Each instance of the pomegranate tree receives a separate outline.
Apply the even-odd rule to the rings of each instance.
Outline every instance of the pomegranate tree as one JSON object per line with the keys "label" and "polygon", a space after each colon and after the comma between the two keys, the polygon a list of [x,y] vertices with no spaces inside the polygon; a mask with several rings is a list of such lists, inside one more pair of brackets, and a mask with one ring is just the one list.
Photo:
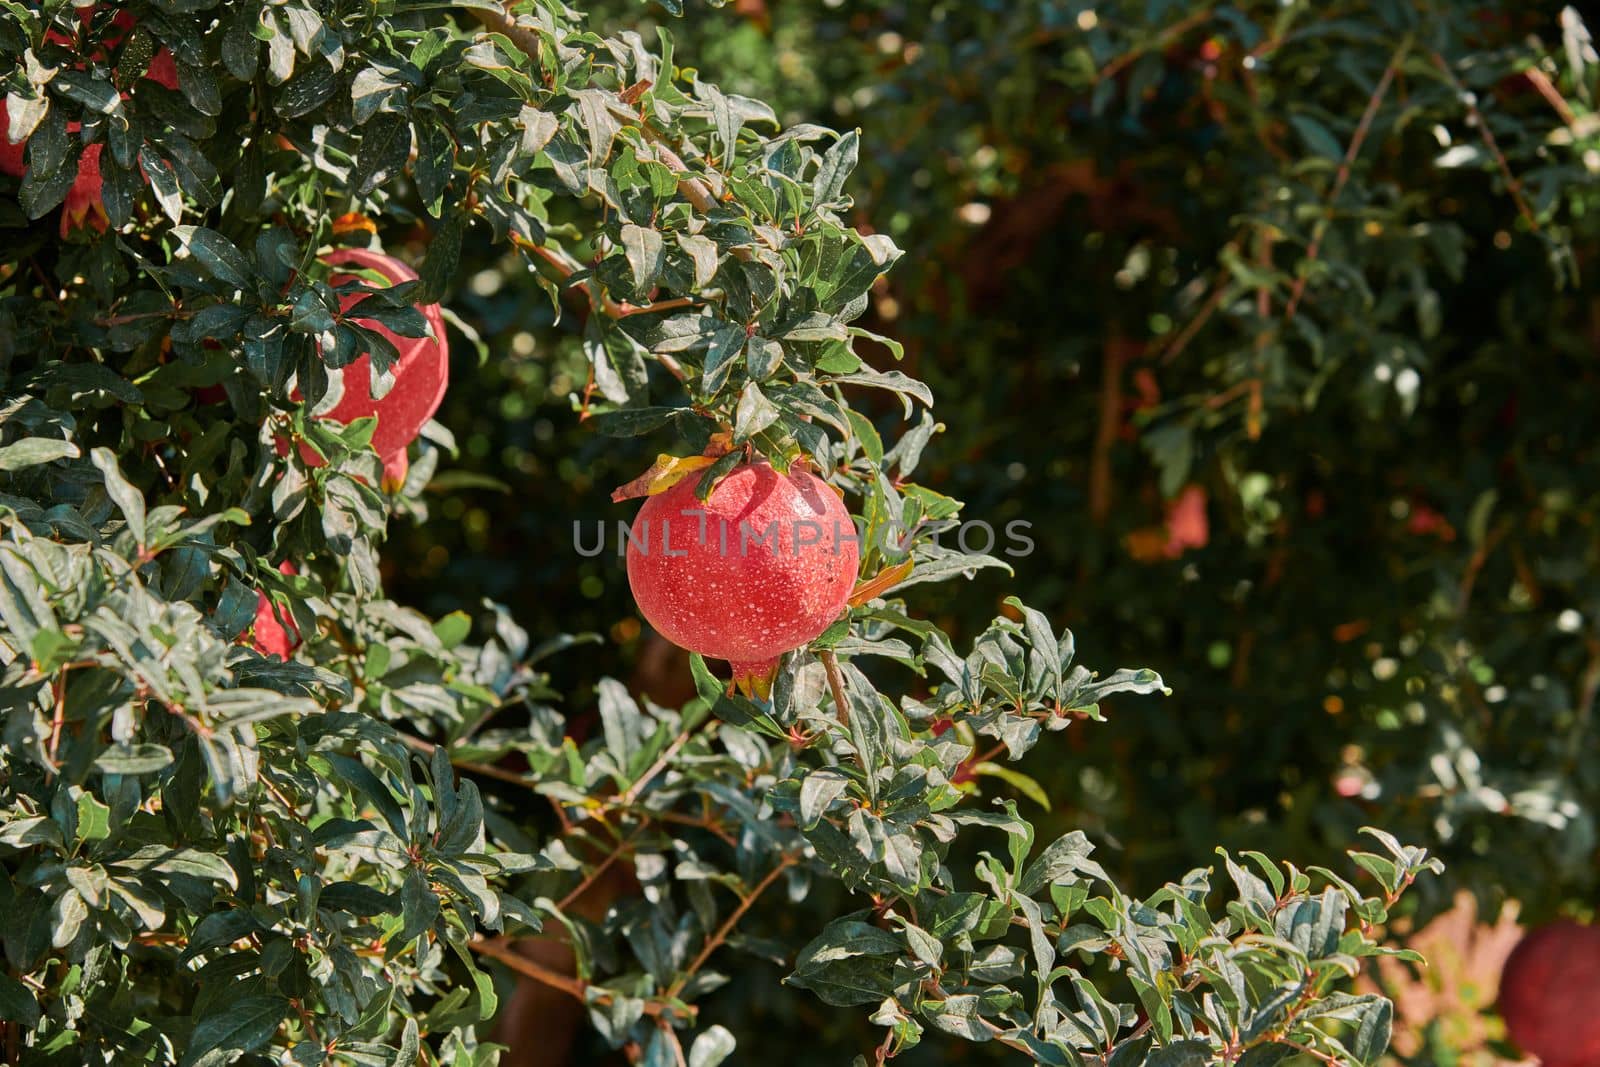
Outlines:
{"label": "pomegranate tree", "polygon": [[[1055,474],[1121,477],[1116,381],[1136,364],[1211,374],[1149,343],[1157,313],[1244,315],[1248,287],[1279,308],[1305,278],[1304,330],[1248,336],[1277,340],[1248,363],[1269,404],[1281,404],[1280,358],[1320,320],[1321,272],[1300,271],[1306,228],[1330,170],[1294,160],[1295,195],[1207,230],[1232,232],[1252,265],[1206,301],[1169,300],[1160,224],[1145,236],[1156,267],[1099,322],[1043,261],[946,285],[888,288],[902,212],[881,198],[857,204],[847,178],[858,160],[892,158],[943,175],[961,163],[961,222],[992,200],[997,227],[976,226],[947,248],[1008,247],[1033,229],[1007,209],[1039,180],[1065,177],[1008,151],[966,167],[969,148],[921,167],[885,139],[782,124],[762,101],[722,90],[670,33],[605,32],[579,10],[546,2],[464,6],[279,0],[0,3],[8,141],[26,142],[20,179],[0,174],[0,1048],[8,1064],[483,1063],[511,1054],[693,1065],[899,1061],[918,1042],[967,1037],[1033,1063],[1267,1063],[1287,1055],[1375,1067],[1394,1018],[1382,997],[1338,990],[1427,853],[1374,831],[1386,855],[1357,853],[1373,894],[1326,870],[1278,867],[1259,852],[1155,880],[1152,896],[1117,884],[1137,842],[1102,868],[1074,810],[1030,822],[1050,795],[1008,765],[1105,763],[1059,745],[1116,700],[1117,720],[1159,719],[1176,744],[1122,746],[1113,809],[1160,824],[1173,805],[1227,812],[1209,789],[1239,762],[1183,774],[1181,756],[1206,730],[1170,729],[1171,716],[1122,715],[1121,698],[1165,690],[1151,670],[1095,672],[1077,661],[1075,636],[1019,599],[985,624],[926,586],[1004,567],[958,533],[1011,516],[1014,502],[1064,530],[1049,498],[1020,492],[1024,457]],[[573,630],[614,616],[621,568],[578,562],[562,543],[598,478],[633,455],[697,451],[656,461],[627,564],[642,612],[665,636],[732,665],[746,701],[709,676],[697,653],[688,678],[603,677],[621,651],[546,670]],[[445,517],[374,489],[438,405],[447,372],[439,311],[455,283],[472,279],[465,335],[485,338],[466,426],[474,441],[622,437],[520,461],[503,448],[468,449],[464,467],[435,486]],[[995,284],[1048,276],[1025,316],[1069,309],[1093,333],[989,346],[952,331],[982,376],[853,323],[901,329],[925,304],[980,314]],[[1107,339],[1105,431],[1077,458],[1089,422],[1049,416],[1025,424],[1054,454],[1020,455],[1002,482],[991,469],[1012,431],[996,429],[1008,385],[1058,399],[1069,363]],[[1130,78],[1182,51],[1187,35],[1255,32],[1219,19],[1168,37],[1159,26],[1105,17],[1095,48],[1138,51]],[[941,378],[971,391],[959,418],[978,446],[947,450],[930,480],[917,469],[942,427],[915,372],[937,360]],[[1121,528],[1107,520],[1072,571],[1018,568],[1047,598],[1062,572],[1075,599],[1132,587],[1097,565]],[[1186,715],[1248,758],[1266,721]],[[1190,479],[1216,494],[1224,481],[1197,426]],[[984,479],[986,516],[944,492],[969,467]],[[1198,493],[1163,533],[1193,547],[1201,539]],[[1456,126],[1405,67],[1421,121]],[[1160,611],[1122,613],[1135,638],[1164,629]],[[820,1043],[802,1050],[772,1023],[801,1018]],[[896,536],[857,545],[851,511]],[[1400,227],[1385,230],[1385,259],[1409,268]],[[1039,54],[1081,47],[1070,19]],[[1271,225],[1278,258],[1257,262],[1256,227]],[[1504,589],[1515,528],[1484,587]],[[508,499],[458,496],[498,474]],[[417,273],[375,250],[415,245]],[[1348,169],[1360,185],[1382,154],[1369,150]],[[1317,102],[1338,138],[1350,109]],[[1326,255],[1351,243],[1342,213]],[[513,590],[515,611],[476,595]]]}
{"label": "pomegranate tree", "polygon": [[1518,945],[1505,964],[1501,977],[1499,1006],[1510,1036],[1523,1050],[1538,1057],[1545,1067],[1587,1067],[1600,1062],[1600,928],[1564,920],[1532,931]]}
{"label": "pomegranate tree", "polygon": [[782,475],[765,461],[736,466],[702,502],[695,493],[700,479],[693,474],[647,500],[633,521],[627,548],[627,570],[631,589],[643,617],[666,638],[688,650],[729,661],[736,681],[747,690],[763,691],[782,654],[810,642],[843,612],[855,582],[859,556],[855,527],[838,493],[816,475],[797,467]]}

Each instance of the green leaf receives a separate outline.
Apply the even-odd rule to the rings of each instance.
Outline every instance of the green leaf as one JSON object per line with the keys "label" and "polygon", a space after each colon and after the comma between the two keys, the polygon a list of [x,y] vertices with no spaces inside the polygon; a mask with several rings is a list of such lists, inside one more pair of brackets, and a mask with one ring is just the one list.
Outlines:
{"label": "green leaf", "polygon": [[1391,1041],[1393,1021],[1393,1004],[1386,999],[1379,998],[1373,1001],[1363,1014],[1356,1033],[1349,1042],[1350,1051],[1363,1063],[1376,1063],[1387,1050]]}
{"label": "green leaf", "polygon": [[743,326],[736,323],[727,323],[716,328],[711,336],[703,368],[700,388],[703,395],[708,398],[716,395],[727,381],[728,375],[746,342],[746,332]]}
{"label": "green leaf", "polygon": [[225,1067],[243,1054],[261,1049],[271,1040],[290,1011],[290,1004],[286,997],[274,995],[253,995],[230,1001],[226,998],[212,1005],[212,1012],[197,1022],[181,1063],[183,1067]]}
{"label": "green leaf", "polygon": [[40,1009],[36,998],[31,990],[9,974],[0,970],[0,1018],[30,1029],[36,1026],[40,1019]]}
{"label": "green leaf", "polygon": [[470,634],[472,623],[470,616],[461,611],[455,611],[441,618],[434,623],[432,628],[444,649],[453,649],[462,643]]}
{"label": "green leaf", "polygon": [[233,243],[219,233],[203,227],[175,227],[174,232],[187,247],[190,253],[207,273],[237,290],[250,290],[254,288],[254,273],[250,261]]}
{"label": "green leaf", "polygon": [[881,466],[884,458],[884,449],[881,437],[869,419],[853,409],[846,409],[846,415],[854,433],[868,459],[876,466]]}
{"label": "green leaf", "polygon": [[91,461],[101,470],[107,494],[123,513],[128,528],[141,548],[146,544],[145,503],[143,495],[122,476],[114,454],[108,448],[96,447],[91,451]]}
{"label": "green leaf", "polygon": [[1198,1040],[1183,1040],[1150,1050],[1144,1062],[1146,1067],[1210,1067],[1214,1062],[1213,1049],[1209,1042]]}
{"label": "green leaf", "polygon": [[821,820],[827,810],[849,787],[851,780],[848,774],[840,768],[824,767],[810,773],[802,780],[799,798],[801,828],[808,831]]}
{"label": "green leaf", "polygon": [[401,111],[385,111],[374,117],[363,129],[355,166],[352,170],[349,179],[350,186],[356,195],[365,196],[380,184],[393,180],[403,173],[412,148],[412,131],[410,117]]}
{"label": "green leaf", "polygon": [[665,259],[665,245],[660,231],[628,223],[622,227],[621,238],[624,251],[631,271],[636,292],[642,297],[653,287],[663,267]]}
{"label": "green leaf", "polygon": [[1291,116],[1289,120],[1308,148],[1318,155],[1335,162],[1341,160],[1344,154],[1344,149],[1326,126],[1311,116],[1302,113]]}
{"label": "green leaf", "polygon": [[832,205],[838,202],[846,180],[855,168],[859,158],[860,138],[858,129],[845,132],[823,156],[817,173],[813,179],[813,195],[815,203],[820,206]]}
{"label": "green leaf", "polygon": [[736,412],[733,433],[735,443],[747,441],[777,421],[779,414],[778,410],[754,382],[748,382],[742,391]]}
{"label": "green leaf", "polygon": [[415,868],[410,868],[401,889],[401,906],[403,923],[399,932],[389,941],[386,951],[391,955],[403,949],[433,926],[440,913],[440,900],[430,887],[427,876]]}
{"label": "green leaf", "polygon": [[463,240],[468,224],[468,217],[461,211],[453,211],[445,216],[428,247],[427,256],[418,272],[422,284],[416,294],[418,303],[438,303],[443,299],[459,267]]}
{"label": "green leaf", "polygon": [[713,1025],[701,1031],[696,1037],[689,1051],[687,1059],[688,1067],[716,1067],[730,1056],[736,1047],[736,1041],[730,1031],[720,1025]]}
{"label": "green leaf", "polygon": [[83,793],[77,797],[77,838],[82,841],[91,841],[102,840],[108,837],[110,832],[110,808],[89,793]]}
{"label": "green leaf", "polygon": [[136,743],[110,747],[95,758],[94,765],[97,770],[107,774],[138,775],[152,773],[163,769],[173,762],[173,754],[167,747],[152,743]]}
{"label": "green leaf", "polygon": [[1003,765],[985,761],[971,766],[971,774],[997,778],[1016,789],[1046,811],[1051,809],[1049,798],[1047,793],[1037,780],[1021,772]]}
{"label": "green leaf", "polygon": [[77,446],[69,441],[44,438],[26,438],[0,449],[0,473],[10,473],[66,458],[77,458],[81,453]]}
{"label": "green leaf", "polygon": [[893,984],[894,961],[904,950],[900,937],[858,919],[848,917],[833,921],[799,953],[793,973],[784,981],[810,990],[826,1003],[839,1007],[877,1003],[890,994]]}

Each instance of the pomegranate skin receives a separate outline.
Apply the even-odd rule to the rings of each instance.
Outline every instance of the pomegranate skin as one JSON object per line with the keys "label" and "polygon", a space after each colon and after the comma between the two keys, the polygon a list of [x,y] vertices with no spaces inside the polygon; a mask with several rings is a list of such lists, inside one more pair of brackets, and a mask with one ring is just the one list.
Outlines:
{"label": "pomegranate skin", "polygon": [[1512,1039],[1526,1052],[1537,1056],[1545,1067],[1590,1067],[1600,1063],[1600,928],[1564,920],[1532,931],[1514,949],[1502,970],[1498,1006]]}
{"label": "pomegranate skin", "polygon": [[[448,354],[442,315],[438,304],[419,305],[433,336],[418,338],[401,337],[374,320],[357,317],[353,321],[386,337],[399,351],[392,388],[382,399],[374,399],[370,392],[370,357],[365,353],[340,370],[330,383],[340,394],[329,408],[318,412],[318,417],[344,424],[361,417],[376,416],[377,420],[371,443],[383,463],[387,480],[403,480],[407,466],[406,449],[440,406],[448,386]],[[384,254],[360,248],[345,248],[329,254],[324,261],[333,266],[351,266],[380,273],[393,284],[417,280],[418,276],[407,264]],[[320,466],[323,460],[304,444],[300,452],[307,465]],[[358,293],[340,297],[341,308],[348,313],[362,298]],[[335,274],[330,281],[336,286],[356,279],[352,274]]]}
{"label": "pomegranate skin", "polygon": [[26,141],[14,144],[10,141],[9,118],[6,102],[0,98],[0,173],[13,177],[20,178],[24,176],[26,168],[25,159]]}
{"label": "pomegranate skin", "polygon": [[667,639],[688,650],[729,661],[738,680],[768,677],[783,653],[806,644],[823,632],[843,612],[855,582],[859,560],[855,527],[838,493],[806,470],[782,474],[763,462],[738,466],[719,482],[707,501],[697,500],[698,471],[645,502],[632,524],[625,557],[630,586],[643,617]]}
{"label": "pomegranate skin", "polygon": [[[272,600],[263,592],[258,592],[258,604],[253,625],[251,643],[255,649],[264,655],[275,656],[285,661],[291,658],[294,650],[300,643],[300,633],[293,619],[287,612],[283,612],[281,623]],[[279,572],[286,575],[295,575],[299,572],[292,562],[287,560],[278,565]]]}

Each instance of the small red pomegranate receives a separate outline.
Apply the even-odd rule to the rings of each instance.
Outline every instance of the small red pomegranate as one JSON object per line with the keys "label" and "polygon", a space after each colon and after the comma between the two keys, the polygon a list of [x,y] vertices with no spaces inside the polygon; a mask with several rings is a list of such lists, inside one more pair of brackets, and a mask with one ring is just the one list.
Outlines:
{"label": "small red pomegranate", "polygon": [[[264,592],[258,592],[258,604],[252,631],[252,646],[264,655],[275,656],[287,661],[300,643],[300,633],[291,616],[286,612],[280,612]],[[286,575],[296,575],[298,571],[293,563],[286,560],[279,565],[279,572]]]}
{"label": "small red pomegranate", "polygon": [[[438,304],[419,305],[433,335],[420,338],[403,338],[374,320],[353,316],[354,323],[383,335],[400,352],[391,389],[382,399],[373,399],[370,390],[370,357],[364,354],[331,376],[329,394],[317,416],[344,424],[361,417],[376,416],[377,424],[371,443],[383,463],[387,483],[403,482],[407,468],[407,448],[441,404],[448,384],[448,354],[442,315]],[[350,266],[377,272],[393,284],[417,280],[418,276],[407,264],[382,253],[356,248],[337,249],[324,260],[332,266]],[[341,308],[348,313],[364,297],[355,293],[341,297]],[[309,447],[301,446],[302,457],[309,465],[318,466],[323,462]],[[330,281],[336,286],[356,279],[352,274],[335,274]]]}
{"label": "small red pomegranate", "polygon": [[1512,1039],[1526,1052],[1538,1057],[1545,1067],[1593,1067],[1600,1062],[1600,928],[1564,920],[1538,929],[1525,936],[1508,958],[1501,975],[1498,1005]]}
{"label": "small red pomegranate", "polygon": [[687,650],[730,661],[736,682],[745,690],[765,694],[780,655],[819,636],[843,612],[857,577],[858,555],[855,526],[839,495],[816,475],[797,469],[782,475],[764,461],[738,466],[718,483],[707,501],[697,499],[698,471],[646,501],[632,524],[626,555],[630,586],[643,617],[663,636]]}

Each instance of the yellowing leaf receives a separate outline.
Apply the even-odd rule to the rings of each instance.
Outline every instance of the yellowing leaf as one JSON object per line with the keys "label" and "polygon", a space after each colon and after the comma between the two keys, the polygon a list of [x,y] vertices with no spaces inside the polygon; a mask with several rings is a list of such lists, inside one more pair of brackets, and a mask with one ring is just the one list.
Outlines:
{"label": "yellowing leaf", "polygon": [[613,491],[611,500],[618,502],[630,499],[656,495],[674,486],[690,473],[704,468],[714,463],[714,458],[709,456],[698,456],[678,457],[661,453],[650,468],[639,476]]}
{"label": "yellowing leaf", "polygon": [[375,235],[378,231],[375,222],[365,215],[358,213],[347,213],[336,218],[333,223],[333,231],[335,235],[343,235],[355,232],[367,232]]}
{"label": "yellowing leaf", "polygon": [[858,583],[849,598],[849,606],[857,607],[870,601],[904,580],[913,570],[913,562],[909,559],[901,563],[885,568],[872,578]]}

